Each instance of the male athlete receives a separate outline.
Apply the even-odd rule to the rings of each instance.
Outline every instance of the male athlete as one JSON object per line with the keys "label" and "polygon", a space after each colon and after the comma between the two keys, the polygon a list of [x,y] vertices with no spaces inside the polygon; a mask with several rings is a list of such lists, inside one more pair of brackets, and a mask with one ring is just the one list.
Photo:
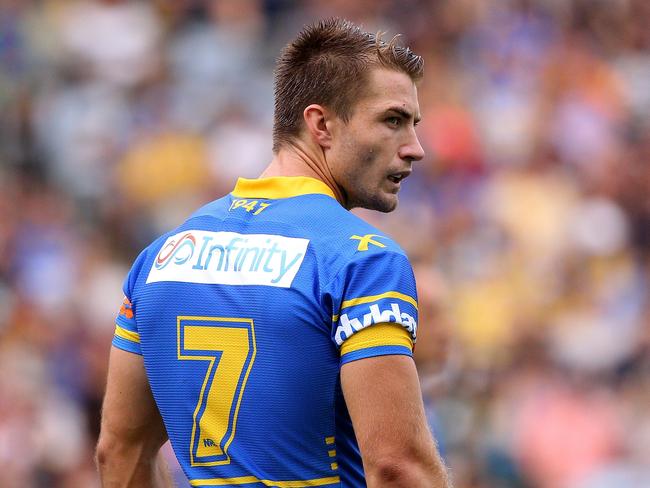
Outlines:
{"label": "male athlete", "polygon": [[191,486],[298,487],[446,487],[450,484],[425,419],[418,379],[412,356],[418,316],[414,275],[404,252],[389,238],[348,211],[355,206],[387,212],[396,208],[401,181],[411,173],[413,163],[424,156],[414,128],[420,117],[415,82],[422,77],[422,58],[392,42],[386,43],[343,20],[328,20],[307,28],[282,53],[275,72],[274,158],[258,180],[239,179],[232,193],[199,209],[184,224],[153,242],[136,260],[124,284],[125,301],[118,317],[111,355],[97,456],[103,487],[163,487],[172,485],[157,452],[168,438]]}

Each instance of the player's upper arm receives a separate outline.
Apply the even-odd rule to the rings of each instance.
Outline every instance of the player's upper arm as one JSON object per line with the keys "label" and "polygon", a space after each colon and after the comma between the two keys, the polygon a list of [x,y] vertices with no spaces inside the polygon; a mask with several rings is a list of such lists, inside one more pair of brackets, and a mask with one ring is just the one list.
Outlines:
{"label": "player's upper arm", "polygon": [[97,460],[102,486],[114,486],[151,488],[169,487],[173,486],[169,474],[160,459],[159,449],[167,439],[167,433],[151,392],[145,372],[142,356],[112,346],[111,351],[106,392],[102,412],[101,430],[97,448]]}
{"label": "player's upper arm", "polygon": [[166,432],[157,407],[153,398],[145,371],[142,356],[112,346],[110,357],[106,390],[102,412],[101,433],[107,441],[123,444],[140,444],[150,446],[152,450],[157,450],[166,440]]}
{"label": "player's upper arm", "polygon": [[417,373],[412,358],[405,355],[385,355],[344,363],[341,369],[341,384],[362,456],[368,487],[448,487],[446,472],[438,454],[426,420]]}

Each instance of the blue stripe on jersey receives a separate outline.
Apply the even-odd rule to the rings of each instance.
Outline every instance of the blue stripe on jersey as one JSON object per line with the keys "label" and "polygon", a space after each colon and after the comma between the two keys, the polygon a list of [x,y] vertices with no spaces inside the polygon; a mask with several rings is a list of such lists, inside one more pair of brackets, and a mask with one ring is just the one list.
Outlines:
{"label": "blue stripe on jersey", "polygon": [[365,358],[387,355],[404,355],[412,357],[412,352],[407,346],[391,345],[389,346],[379,346],[371,347],[350,352],[341,356],[340,363],[342,365],[357,360]]}
{"label": "blue stripe on jersey", "polygon": [[123,350],[140,355],[142,354],[140,344],[136,343],[115,335],[112,340],[112,344],[116,347]]}

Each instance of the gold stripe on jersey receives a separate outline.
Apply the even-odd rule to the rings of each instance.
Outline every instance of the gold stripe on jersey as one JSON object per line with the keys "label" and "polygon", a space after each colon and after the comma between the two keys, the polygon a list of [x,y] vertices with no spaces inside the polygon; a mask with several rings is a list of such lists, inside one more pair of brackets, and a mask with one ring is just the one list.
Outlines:
{"label": "gold stripe on jersey", "polygon": [[140,335],[136,332],[130,331],[116,324],[115,335],[122,338],[132,342],[140,343]]}
{"label": "gold stripe on jersey", "polygon": [[242,476],[244,477],[224,478],[198,479],[190,480],[190,486],[214,486],[237,485],[241,485],[253,483],[261,483],[266,486],[282,488],[299,488],[317,486],[322,486],[331,484],[340,483],[340,476],[335,476],[304,480],[278,481],[260,479],[253,476]]}
{"label": "gold stripe on jersey", "polygon": [[[364,296],[343,301],[341,305],[340,310],[353,306],[372,302],[387,298],[396,298],[405,301],[414,306],[417,311],[418,308],[417,301],[411,296],[395,291],[390,291],[378,295]],[[332,315],[332,321],[334,322],[338,321],[340,314]]]}
{"label": "gold stripe on jersey", "polygon": [[413,350],[413,341],[408,331],[399,324],[393,323],[381,323],[372,325],[358,331],[343,342],[340,350],[341,356],[362,349],[381,346],[403,346]]}

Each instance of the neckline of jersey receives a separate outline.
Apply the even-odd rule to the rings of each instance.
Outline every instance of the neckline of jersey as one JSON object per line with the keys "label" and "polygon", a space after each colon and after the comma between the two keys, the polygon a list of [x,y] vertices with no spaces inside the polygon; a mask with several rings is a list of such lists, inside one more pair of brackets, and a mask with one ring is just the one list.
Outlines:
{"label": "neckline of jersey", "polygon": [[234,197],[243,198],[262,198],[275,199],[288,198],[310,194],[323,194],[335,199],[333,191],[323,182],[315,178],[300,176],[278,176],[276,177],[260,178],[256,179],[238,178],[235,188],[231,193]]}

